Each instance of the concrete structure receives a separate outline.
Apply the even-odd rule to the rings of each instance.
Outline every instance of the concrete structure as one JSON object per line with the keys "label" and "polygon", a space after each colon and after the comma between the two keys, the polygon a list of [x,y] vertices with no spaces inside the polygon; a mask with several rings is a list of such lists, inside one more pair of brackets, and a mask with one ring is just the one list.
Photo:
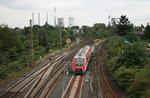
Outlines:
{"label": "concrete structure", "polygon": [[74,17],[69,17],[69,22],[68,27],[71,27],[75,25],[74,21]]}
{"label": "concrete structure", "polygon": [[64,27],[64,18],[58,18],[58,24],[57,24],[59,27],[61,27],[59,26]]}

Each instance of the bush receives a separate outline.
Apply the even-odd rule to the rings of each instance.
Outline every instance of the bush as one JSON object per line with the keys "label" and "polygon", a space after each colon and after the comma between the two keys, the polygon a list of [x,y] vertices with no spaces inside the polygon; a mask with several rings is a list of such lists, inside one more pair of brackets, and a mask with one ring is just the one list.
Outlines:
{"label": "bush", "polygon": [[18,61],[14,62],[6,66],[2,66],[0,69],[1,70],[0,73],[0,80],[7,79],[5,78],[9,77],[10,74],[11,76],[11,74],[16,72],[22,69],[23,69],[23,68],[22,64]]}
{"label": "bush", "polygon": [[21,61],[19,61],[23,64],[26,64],[31,62],[31,55],[24,55],[21,57]]}
{"label": "bush", "polygon": [[133,82],[134,78],[134,74],[135,74],[133,70],[129,69],[128,68],[127,70],[125,66],[120,67],[118,70],[117,69],[113,75],[114,79],[116,80],[120,87],[122,87],[122,88],[127,90],[130,86],[132,80]]}
{"label": "bush", "polygon": [[[150,92],[148,95],[148,93],[150,90],[150,68],[143,68],[145,69],[141,69],[137,72],[136,72],[135,76],[135,80],[131,83],[130,89],[128,91],[129,94],[133,96],[137,96],[135,97],[138,98],[144,97],[144,98],[147,96],[150,96]],[[147,97],[148,98],[150,97]]]}

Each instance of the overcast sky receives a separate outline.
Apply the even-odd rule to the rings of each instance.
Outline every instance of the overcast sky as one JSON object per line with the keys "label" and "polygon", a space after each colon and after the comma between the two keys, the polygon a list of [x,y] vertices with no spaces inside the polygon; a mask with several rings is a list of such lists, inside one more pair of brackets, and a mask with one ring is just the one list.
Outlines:
{"label": "overcast sky", "polygon": [[46,13],[48,13],[48,22],[50,25],[54,25],[54,7],[56,7],[56,16],[65,18],[65,26],[68,26],[68,17],[74,17],[75,19],[75,24],[80,26],[85,25],[91,26],[96,23],[103,23],[108,24],[109,18],[108,20],[108,15],[111,15],[111,17],[116,18],[120,17],[122,14],[127,16],[131,22],[135,24],[136,25],[144,24],[145,26],[149,21],[150,23],[150,0],[0,0],[0,24],[8,24],[9,27],[15,27],[17,26],[23,28],[21,27],[27,26],[29,25],[29,21],[32,17],[32,12],[34,12],[34,23],[38,25],[38,12],[40,12],[41,18],[41,25],[45,24],[46,18]]}

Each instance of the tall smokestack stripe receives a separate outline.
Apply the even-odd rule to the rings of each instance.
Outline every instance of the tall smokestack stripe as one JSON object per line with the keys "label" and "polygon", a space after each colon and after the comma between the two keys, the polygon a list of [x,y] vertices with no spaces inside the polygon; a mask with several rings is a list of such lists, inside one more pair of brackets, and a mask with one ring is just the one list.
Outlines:
{"label": "tall smokestack stripe", "polygon": [[40,13],[38,11],[38,25],[40,25]]}
{"label": "tall smokestack stripe", "polygon": [[34,24],[34,13],[32,11],[32,27]]}

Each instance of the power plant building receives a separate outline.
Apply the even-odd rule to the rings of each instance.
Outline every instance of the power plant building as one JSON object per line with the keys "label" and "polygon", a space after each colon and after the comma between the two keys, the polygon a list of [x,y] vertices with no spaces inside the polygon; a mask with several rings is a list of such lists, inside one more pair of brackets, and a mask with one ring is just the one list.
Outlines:
{"label": "power plant building", "polygon": [[75,25],[74,21],[74,17],[69,17],[69,22],[68,26],[71,27]]}
{"label": "power plant building", "polygon": [[58,26],[61,27],[59,26],[64,27],[64,18],[58,18]]}

